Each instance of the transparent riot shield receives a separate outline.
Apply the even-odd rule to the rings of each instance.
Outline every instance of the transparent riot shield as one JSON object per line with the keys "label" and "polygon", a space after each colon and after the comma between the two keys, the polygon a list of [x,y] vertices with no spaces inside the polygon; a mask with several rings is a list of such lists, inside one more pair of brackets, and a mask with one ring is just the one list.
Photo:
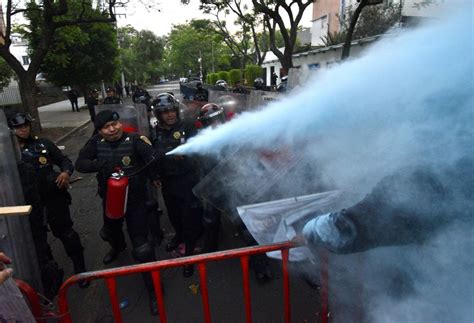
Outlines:
{"label": "transparent riot shield", "polygon": [[117,112],[120,116],[120,120],[122,124],[124,131],[132,133],[138,133],[145,136],[149,137],[150,133],[150,127],[148,115],[148,111],[146,105],[141,103],[139,104],[128,105],[126,104],[113,104],[99,105],[95,106],[95,110],[96,114],[103,110],[112,110]]}
{"label": "transparent riot shield", "polygon": [[284,180],[286,174],[297,164],[300,157],[295,154],[275,150],[273,151],[256,151],[250,150],[244,147],[227,154],[193,189],[194,194],[199,198],[208,202],[221,210],[234,221],[238,222],[238,216],[236,212],[236,206],[251,204],[258,202],[273,199],[276,187],[280,180]]}
{"label": "transparent riot shield", "polygon": [[[42,290],[38,264],[28,216],[0,216],[0,251],[8,255],[13,261],[12,265],[16,277],[26,281],[37,290]],[[8,127],[4,112],[0,109],[0,150],[2,154],[0,161],[0,207],[23,205],[24,201],[22,188],[18,171],[17,158],[18,149],[14,149],[17,144],[16,138],[10,131]]]}
{"label": "transparent riot shield", "polygon": [[209,90],[209,102],[217,104],[223,108],[228,119],[229,119],[234,115],[242,112],[251,109],[249,102],[249,94],[236,93],[228,92],[221,91]]}
{"label": "transparent riot shield", "polygon": [[195,121],[199,115],[201,107],[208,103],[203,101],[188,100],[184,99],[180,101],[180,117],[182,120],[189,121]]}
{"label": "transparent riot shield", "polygon": [[249,105],[250,109],[256,109],[265,106],[273,101],[277,100],[279,95],[279,93],[277,92],[273,92],[257,90],[252,90],[249,96]]}

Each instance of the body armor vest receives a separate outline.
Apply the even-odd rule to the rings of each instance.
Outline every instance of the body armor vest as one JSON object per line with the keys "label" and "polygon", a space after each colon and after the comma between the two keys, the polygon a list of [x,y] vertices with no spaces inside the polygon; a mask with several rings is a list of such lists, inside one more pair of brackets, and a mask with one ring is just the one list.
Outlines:
{"label": "body armor vest", "polygon": [[52,160],[49,149],[47,147],[41,140],[36,137],[22,148],[22,160],[27,163],[33,165],[35,169],[40,171],[40,173],[47,173],[53,170],[53,165]]}
{"label": "body armor vest", "polygon": [[134,154],[134,150],[133,137],[127,136],[116,146],[111,144],[104,139],[100,139],[97,145],[97,155],[99,160],[105,160],[113,166],[121,169],[128,175],[136,170],[137,166],[137,162]]}
{"label": "body armor vest", "polygon": [[186,143],[187,139],[185,129],[185,123],[180,123],[177,127],[170,130],[161,129],[157,129],[156,137],[157,146],[158,150],[162,153],[166,153],[174,149],[180,145]]}

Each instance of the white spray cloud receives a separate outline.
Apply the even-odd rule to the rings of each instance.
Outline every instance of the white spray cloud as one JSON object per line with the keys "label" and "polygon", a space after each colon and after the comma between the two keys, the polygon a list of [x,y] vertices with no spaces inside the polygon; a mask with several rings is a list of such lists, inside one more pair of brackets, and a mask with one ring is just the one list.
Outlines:
{"label": "white spray cloud", "polygon": [[[290,147],[312,162],[323,180],[328,179],[338,188],[364,193],[383,177],[404,166],[421,164],[444,167],[464,156],[474,156],[474,114],[472,1],[458,1],[451,6],[458,9],[461,2],[466,5],[448,18],[433,21],[417,29],[401,31],[398,35],[390,35],[379,41],[363,56],[320,73],[303,88],[257,112],[243,114],[233,121],[215,130],[207,130],[173,152],[179,154],[221,155],[229,147],[253,150]],[[427,244],[402,247],[380,248],[362,254],[362,261],[355,255],[333,256],[330,270],[334,320],[338,322],[358,322],[357,316],[352,315],[350,305],[363,308],[363,322],[472,322],[474,294],[472,268],[473,232],[471,227],[465,225],[440,231]],[[288,185],[294,187],[308,181],[303,171],[301,175],[292,177]],[[253,177],[251,169],[243,176]]]}
{"label": "white spray cloud", "polygon": [[178,154],[221,154],[226,147],[245,147],[249,149],[266,149],[278,146],[296,146],[301,153],[313,157],[339,187],[345,187],[370,180],[365,189],[387,173],[402,166],[417,162],[448,163],[470,150],[473,131],[467,120],[472,120],[473,92],[472,20],[468,9],[445,21],[437,21],[416,30],[406,30],[395,36],[391,35],[375,44],[363,57],[352,60],[320,73],[303,88],[257,112],[244,113],[231,122],[217,129],[206,131],[172,152]]}

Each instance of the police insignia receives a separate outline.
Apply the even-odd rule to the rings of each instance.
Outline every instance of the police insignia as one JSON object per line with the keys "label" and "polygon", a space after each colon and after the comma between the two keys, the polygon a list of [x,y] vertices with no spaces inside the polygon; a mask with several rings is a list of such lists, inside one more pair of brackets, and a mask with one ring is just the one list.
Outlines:
{"label": "police insignia", "polygon": [[173,138],[177,140],[181,137],[181,133],[179,132],[174,132],[173,134]]}
{"label": "police insignia", "polygon": [[124,156],[122,159],[122,164],[125,166],[129,166],[131,162],[131,160],[130,156]]}
{"label": "police insignia", "polygon": [[140,136],[140,139],[149,145],[151,145],[151,143],[149,139],[145,136]]}
{"label": "police insignia", "polygon": [[42,165],[48,164],[47,163],[48,161],[46,157],[42,156],[41,155],[38,159],[38,162]]}

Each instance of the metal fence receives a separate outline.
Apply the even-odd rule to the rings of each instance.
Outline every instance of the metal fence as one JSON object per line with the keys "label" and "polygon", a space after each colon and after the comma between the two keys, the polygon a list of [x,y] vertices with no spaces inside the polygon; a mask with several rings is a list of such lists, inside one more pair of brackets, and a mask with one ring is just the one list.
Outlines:
{"label": "metal fence", "polygon": [[20,94],[19,87],[14,85],[11,85],[0,90],[0,105],[8,105],[17,104],[21,103],[21,98]]}

